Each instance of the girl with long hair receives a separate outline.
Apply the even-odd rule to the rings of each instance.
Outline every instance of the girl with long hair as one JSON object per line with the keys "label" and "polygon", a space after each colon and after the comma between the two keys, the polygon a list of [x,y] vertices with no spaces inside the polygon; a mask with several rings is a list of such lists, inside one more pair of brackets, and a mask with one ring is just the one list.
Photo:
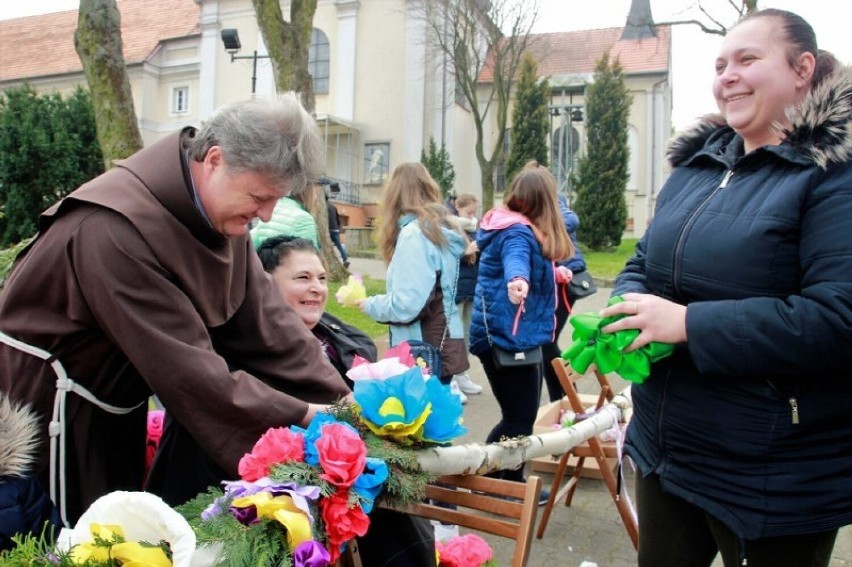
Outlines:
{"label": "girl with long hair", "polygon": [[449,385],[453,375],[466,371],[469,366],[463,338],[463,331],[455,301],[455,294],[460,258],[467,248],[467,239],[442,203],[440,189],[421,163],[411,162],[396,166],[385,189],[378,238],[379,247],[387,266],[386,293],[366,298],[360,304],[363,311],[375,320],[389,324],[389,339],[391,347],[406,340],[422,340],[434,346],[441,354],[441,382]]}
{"label": "girl with long hair", "polygon": [[[557,201],[555,180],[548,170],[531,161],[513,180],[501,206],[495,208],[484,215],[477,234],[477,244],[481,255],[470,332],[470,351],[479,357],[501,411],[501,418],[486,438],[487,442],[531,434],[540,399],[542,363],[523,366],[500,366],[494,359],[499,349],[512,352],[529,351],[552,341],[555,328],[556,278],[567,279],[571,273],[565,268],[555,268],[554,263],[573,256],[573,248],[562,219]],[[499,476],[511,480],[523,481],[523,471],[500,471]]]}

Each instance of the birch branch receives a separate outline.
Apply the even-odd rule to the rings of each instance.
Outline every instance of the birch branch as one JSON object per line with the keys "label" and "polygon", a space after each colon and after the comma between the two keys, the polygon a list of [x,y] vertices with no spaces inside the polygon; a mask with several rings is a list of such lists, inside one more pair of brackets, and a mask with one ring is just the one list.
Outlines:
{"label": "birch branch", "polygon": [[488,444],[478,443],[447,447],[439,447],[421,451],[417,457],[422,470],[442,475],[455,474],[482,474],[501,469],[517,469],[530,459],[550,455],[562,455],[572,448],[618,424],[630,407],[629,393],[616,397],[592,416],[571,427],[551,432]]}

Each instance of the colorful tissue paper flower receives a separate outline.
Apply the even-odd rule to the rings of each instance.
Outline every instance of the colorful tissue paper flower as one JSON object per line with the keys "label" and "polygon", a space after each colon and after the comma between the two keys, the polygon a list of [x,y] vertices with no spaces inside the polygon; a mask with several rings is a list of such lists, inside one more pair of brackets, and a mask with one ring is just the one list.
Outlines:
{"label": "colorful tissue paper flower", "polygon": [[364,470],[367,454],[367,448],[357,431],[350,425],[342,423],[333,423],[322,426],[321,434],[316,444],[320,465],[324,471],[318,476],[336,487],[349,488]]}
{"label": "colorful tissue paper flower", "polygon": [[303,435],[286,428],[270,428],[256,443],[250,453],[244,455],[238,466],[238,472],[243,479],[249,481],[257,480],[269,474],[270,467],[274,465],[289,462],[300,462],[304,461],[305,443]]}
{"label": "colorful tissue paper flower", "polygon": [[300,544],[312,538],[311,527],[311,522],[308,516],[296,506],[292,498],[287,495],[274,496],[269,492],[264,491],[247,496],[234,499],[231,504],[233,513],[238,520],[246,526],[256,522],[260,518],[275,519],[286,528],[288,544],[292,552]]}
{"label": "colorful tissue paper flower", "polygon": [[358,300],[366,299],[366,290],[360,275],[353,274],[348,277],[347,283],[340,287],[335,295],[338,302],[345,307],[356,307]]}
{"label": "colorful tissue paper flower", "polygon": [[[562,358],[570,361],[572,367],[579,373],[585,373],[593,362],[601,373],[617,372],[624,379],[640,384],[649,376],[651,363],[672,354],[674,350],[674,345],[657,342],[652,342],[636,350],[629,352],[623,352],[635,339],[640,334],[638,329],[626,329],[612,333],[602,333],[602,328],[624,317],[623,315],[604,318],[594,313],[572,316],[569,322],[574,329],[572,336],[573,343],[562,354]],[[614,296],[607,304],[612,305],[624,300],[619,296]]]}
{"label": "colorful tissue paper flower", "polygon": [[367,531],[369,524],[369,518],[359,506],[350,506],[348,500],[348,494],[344,492],[339,492],[320,500],[319,504],[329,544],[329,551],[332,564],[340,557],[341,546],[354,537],[363,536]]}
{"label": "colorful tissue paper flower", "polygon": [[354,365],[347,371],[346,376],[355,383],[361,380],[382,380],[399,375],[411,369],[414,365],[407,365],[403,363],[396,357],[386,357],[379,361],[374,363],[361,364],[357,366]]}
{"label": "colorful tissue paper flower", "polygon": [[302,433],[304,437],[304,462],[316,467],[319,463],[319,457],[317,452],[316,443],[321,435],[321,431],[323,426],[330,423],[340,423],[333,415],[323,412],[317,412],[306,429],[296,426],[291,426],[292,430]]}
{"label": "colorful tissue paper flower", "polygon": [[356,480],[351,488],[361,497],[362,501],[361,507],[367,515],[372,511],[374,501],[381,492],[389,473],[387,465],[382,459],[370,457],[367,457],[365,467],[362,473]]}
{"label": "colorful tissue paper flower", "polygon": [[480,567],[493,558],[493,551],[484,539],[474,534],[468,534],[452,538],[448,543],[436,542],[440,565],[444,567]]}
{"label": "colorful tissue paper flower", "polygon": [[418,368],[413,368],[400,375],[383,380],[363,380],[354,383],[354,399],[362,410],[361,419],[374,434],[384,437],[388,437],[401,443],[409,442],[420,435],[420,430],[432,411],[423,379]]}
{"label": "colorful tissue paper flower", "polygon": [[422,431],[422,439],[425,441],[440,444],[448,443],[458,437],[467,433],[467,429],[462,425],[463,419],[463,409],[460,397],[451,392],[449,386],[442,384],[438,378],[432,377],[426,383],[427,395],[432,407],[431,412],[424,423]]}
{"label": "colorful tissue paper flower", "polygon": [[310,540],[302,543],[293,551],[293,563],[295,567],[327,567],[331,562],[331,558],[327,549],[320,543],[314,540]]}
{"label": "colorful tissue paper flower", "polygon": [[162,436],[164,417],[164,410],[149,410],[147,417],[147,430],[145,466],[146,476],[151,467]]}
{"label": "colorful tissue paper flower", "polygon": [[395,358],[402,364],[409,368],[416,366],[416,358],[412,355],[410,346],[407,341],[402,341],[402,342],[388,349],[382,359]]}
{"label": "colorful tissue paper flower", "polygon": [[[265,477],[254,482],[238,481],[224,482],[224,494],[208,506],[202,513],[202,519],[209,520],[222,512],[222,507],[227,500],[251,496],[261,492],[267,492],[274,497],[284,495],[289,496],[292,500],[294,505],[307,516],[312,523],[313,518],[309,501],[315,501],[319,499],[321,492],[318,486],[303,486],[291,481],[281,482]],[[232,514],[242,523],[247,525],[256,521],[257,513],[250,507],[239,509],[231,509]]]}

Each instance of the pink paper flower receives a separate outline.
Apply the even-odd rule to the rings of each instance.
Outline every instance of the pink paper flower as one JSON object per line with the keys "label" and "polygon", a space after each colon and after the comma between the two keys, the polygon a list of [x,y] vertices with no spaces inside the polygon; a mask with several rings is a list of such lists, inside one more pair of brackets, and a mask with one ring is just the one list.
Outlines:
{"label": "pink paper flower", "polygon": [[358,505],[350,507],[348,503],[348,492],[342,491],[319,501],[322,517],[324,523],[329,544],[328,546],[332,564],[337,560],[340,554],[340,549],[343,544],[357,536],[363,536],[367,531],[369,524],[369,518]]}
{"label": "pink paper flower", "polygon": [[148,412],[147,419],[147,433],[148,439],[155,442],[155,444],[159,442],[163,432],[164,414],[164,410],[152,410]]}
{"label": "pink paper flower", "polygon": [[250,482],[255,481],[268,475],[270,468],[274,465],[291,461],[300,462],[304,461],[304,438],[302,434],[294,432],[286,428],[270,428],[257,442],[254,446],[251,453],[245,454],[238,464],[238,471],[242,479]]}
{"label": "pink paper flower", "polygon": [[366,463],[367,450],[364,442],[352,427],[341,423],[329,423],[322,427],[320,436],[316,443],[316,447],[321,467],[324,472],[319,476],[336,487],[349,488],[363,471]]}
{"label": "pink paper flower", "polygon": [[466,534],[452,539],[446,543],[436,542],[436,546],[439,556],[440,565],[444,567],[480,567],[494,556],[492,550],[486,541],[476,534]]}

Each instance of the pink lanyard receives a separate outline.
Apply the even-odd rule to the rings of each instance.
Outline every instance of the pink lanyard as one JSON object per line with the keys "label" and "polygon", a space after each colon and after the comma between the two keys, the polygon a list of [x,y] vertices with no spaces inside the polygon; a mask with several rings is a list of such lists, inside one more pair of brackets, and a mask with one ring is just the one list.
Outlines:
{"label": "pink lanyard", "polygon": [[522,314],[524,310],[525,300],[522,298],[514,319],[512,332],[513,336],[517,335],[517,330],[519,325],[519,321]]}

